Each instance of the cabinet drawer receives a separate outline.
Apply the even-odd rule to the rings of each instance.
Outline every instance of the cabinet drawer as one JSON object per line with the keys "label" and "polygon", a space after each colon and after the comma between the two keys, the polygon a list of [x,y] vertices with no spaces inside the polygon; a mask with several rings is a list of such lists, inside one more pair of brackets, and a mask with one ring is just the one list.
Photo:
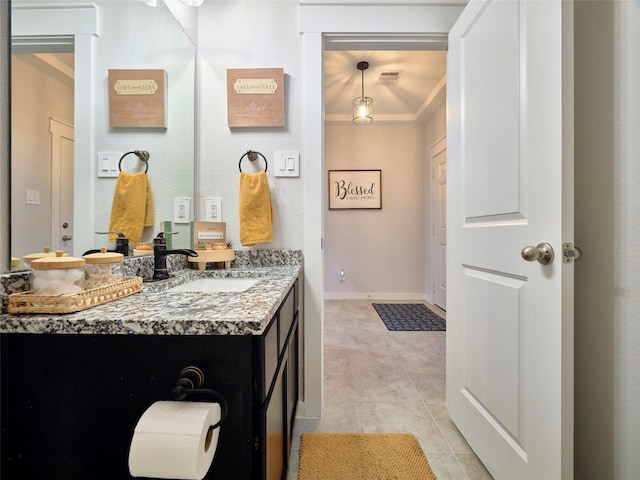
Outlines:
{"label": "cabinet drawer", "polygon": [[295,288],[292,288],[289,292],[279,311],[279,352],[281,353],[285,346],[285,343],[295,315]]}

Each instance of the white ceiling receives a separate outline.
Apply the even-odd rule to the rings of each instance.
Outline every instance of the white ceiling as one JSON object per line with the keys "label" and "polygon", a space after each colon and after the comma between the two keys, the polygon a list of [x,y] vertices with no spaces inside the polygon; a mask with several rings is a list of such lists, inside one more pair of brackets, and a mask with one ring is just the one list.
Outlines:
{"label": "white ceiling", "polygon": [[[421,51],[351,51],[327,50],[324,57],[325,81],[324,89],[325,97],[325,119],[329,122],[351,121],[352,103],[354,98],[361,95],[362,88],[361,84],[362,74],[356,67],[357,62],[366,61],[371,65],[364,72],[364,93],[373,99],[374,113],[374,122],[414,122],[421,119],[429,109],[431,103],[437,95],[444,95],[446,67],[446,51],[439,50]],[[398,82],[379,81],[381,72],[401,71]]]}

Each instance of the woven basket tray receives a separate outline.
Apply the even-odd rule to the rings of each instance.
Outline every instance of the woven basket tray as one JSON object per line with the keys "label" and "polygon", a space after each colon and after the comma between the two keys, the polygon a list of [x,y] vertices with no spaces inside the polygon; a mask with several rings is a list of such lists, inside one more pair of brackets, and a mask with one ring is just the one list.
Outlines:
{"label": "woven basket tray", "polygon": [[83,310],[134,294],[142,289],[142,277],[125,277],[122,281],[112,284],[83,291],[75,294],[51,296],[33,294],[31,291],[9,295],[8,313],[34,313],[57,314],[71,313]]}

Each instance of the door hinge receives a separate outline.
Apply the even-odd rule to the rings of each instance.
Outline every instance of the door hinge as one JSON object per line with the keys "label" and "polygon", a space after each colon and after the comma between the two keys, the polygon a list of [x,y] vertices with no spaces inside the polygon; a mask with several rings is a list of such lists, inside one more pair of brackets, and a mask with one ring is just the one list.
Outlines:
{"label": "door hinge", "polygon": [[563,245],[563,263],[569,264],[580,259],[582,252],[580,248],[574,245],[570,242],[564,242]]}

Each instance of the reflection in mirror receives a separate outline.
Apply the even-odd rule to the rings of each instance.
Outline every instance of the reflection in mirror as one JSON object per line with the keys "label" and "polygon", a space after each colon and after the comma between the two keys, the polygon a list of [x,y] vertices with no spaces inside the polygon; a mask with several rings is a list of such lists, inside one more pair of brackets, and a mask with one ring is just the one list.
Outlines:
{"label": "reflection in mirror", "polygon": [[[64,46],[44,38],[37,42],[14,42],[12,49],[12,114],[11,118],[12,160],[12,223],[13,227],[12,256],[20,258],[41,250],[45,245],[71,253],[73,249],[73,239],[64,239],[73,236],[73,177],[74,173],[73,124],[74,100],[73,37]],[[69,51],[64,53],[62,46]]]}
{"label": "reflection in mirror", "polygon": [[[148,176],[152,190],[155,224],[144,229],[141,241],[150,241],[160,229],[161,222],[172,222],[174,197],[193,198],[194,166],[195,48],[166,6],[153,8],[138,0],[81,2],[76,6],[52,1],[49,7],[40,2],[35,9],[25,0],[12,2],[12,31],[11,220],[11,255],[18,258],[41,251],[46,245],[79,257],[86,250],[102,247],[116,248],[106,235],[95,234],[109,230],[112,203],[117,177],[100,177],[99,153],[112,152],[116,155],[135,150],[149,151]],[[113,128],[109,126],[108,69],[161,69],[167,73],[167,128]],[[189,247],[189,223],[172,225],[174,248]],[[122,166],[129,174],[145,170],[141,162],[125,161]]]}
{"label": "reflection in mirror", "polygon": [[8,174],[9,170],[9,101],[10,87],[9,56],[10,46],[9,37],[10,27],[9,2],[0,2],[0,173],[0,209],[0,253],[0,273],[10,269],[10,229],[9,225],[10,209],[10,179]]}

